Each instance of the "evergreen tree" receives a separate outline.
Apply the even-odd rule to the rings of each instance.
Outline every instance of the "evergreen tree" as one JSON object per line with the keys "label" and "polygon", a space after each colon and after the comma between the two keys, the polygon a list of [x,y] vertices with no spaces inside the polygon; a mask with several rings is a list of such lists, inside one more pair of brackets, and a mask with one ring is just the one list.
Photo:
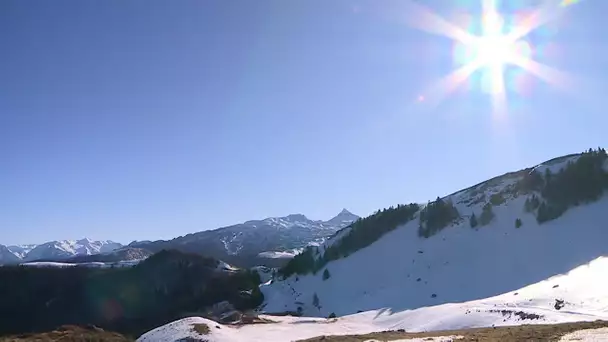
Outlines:
{"label": "evergreen tree", "polygon": [[324,280],[326,280],[330,278],[330,274],[327,268],[326,268],[323,273],[322,278]]}
{"label": "evergreen tree", "polygon": [[312,299],[313,306],[317,308],[318,309],[320,309],[319,299],[316,293],[316,291],[313,295],[313,301]]}
{"label": "evergreen tree", "polygon": [[505,201],[505,199],[502,193],[495,193],[497,194],[492,194],[490,197],[490,203],[495,206],[497,206],[504,203]]}
{"label": "evergreen tree", "polygon": [[530,212],[532,211],[531,206],[531,202],[530,198],[526,198],[524,205],[524,211],[526,212]]}
{"label": "evergreen tree", "polygon": [[522,222],[521,219],[517,218],[515,221],[515,226],[516,228],[520,228],[522,226]]}
{"label": "evergreen tree", "polygon": [[478,224],[477,219],[475,213],[473,213],[470,218],[470,227],[472,228],[476,228]]}
{"label": "evergreen tree", "polygon": [[480,226],[484,226],[490,223],[494,217],[494,214],[492,210],[492,206],[489,202],[485,204],[482,210],[482,214],[480,216]]}
{"label": "evergreen tree", "polygon": [[419,236],[427,238],[435,234],[447,226],[461,216],[451,201],[447,200],[445,201],[439,198],[434,202],[429,203],[426,207],[421,210],[420,217],[420,223],[418,231]]}

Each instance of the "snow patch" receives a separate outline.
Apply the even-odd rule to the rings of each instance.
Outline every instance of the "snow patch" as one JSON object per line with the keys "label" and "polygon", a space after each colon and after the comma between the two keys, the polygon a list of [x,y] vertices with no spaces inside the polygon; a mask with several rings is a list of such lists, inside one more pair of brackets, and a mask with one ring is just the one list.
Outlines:
{"label": "snow patch", "polygon": [[284,251],[273,251],[263,252],[258,254],[259,257],[274,259],[290,259],[301,252],[304,249],[292,249],[294,250]]}
{"label": "snow patch", "polygon": [[597,329],[590,329],[580,330],[563,336],[560,340],[560,342],[578,341],[579,342],[608,342],[608,328],[601,328]]}

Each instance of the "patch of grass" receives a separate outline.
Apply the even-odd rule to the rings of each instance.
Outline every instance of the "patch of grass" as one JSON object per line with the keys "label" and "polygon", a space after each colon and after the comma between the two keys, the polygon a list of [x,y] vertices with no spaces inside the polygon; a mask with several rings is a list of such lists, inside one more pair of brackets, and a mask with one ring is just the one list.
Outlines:
{"label": "patch of grass", "polygon": [[41,342],[53,342],[57,341],[66,342],[131,342],[134,340],[117,333],[111,332],[92,326],[87,327],[73,326],[63,326],[53,331],[33,334],[23,334],[11,336],[4,336],[0,337],[0,342],[28,342],[32,341]]}
{"label": "patch of grass", "polygon": [[391,341],[402,339],[423,338],[428,338],[444,336],[464,336],[460,341],[493,342],[514,342],[545,341],[552,342],[559,341],[562,336],[577,331],[587,329],[594,329],[608,327],[608,321],[598,321],[592,322],[583,322],[556,324],[510,326],[491,328],[481,328],[457,330],[428,332],[422,333],[411,333],[394,331],[374,333],[365,335],[337,336],[322,336],[300,341],[301,342],[314,342],[318,341],[331,342],[360,342],[372,340]]}
{"label": "patch of grass", "polygon": [[193,324],[192,327],[194,331],[201,335],[208,335],[210,332],[210,330],[207,324],[201,323],[197,323],[199,324]]}

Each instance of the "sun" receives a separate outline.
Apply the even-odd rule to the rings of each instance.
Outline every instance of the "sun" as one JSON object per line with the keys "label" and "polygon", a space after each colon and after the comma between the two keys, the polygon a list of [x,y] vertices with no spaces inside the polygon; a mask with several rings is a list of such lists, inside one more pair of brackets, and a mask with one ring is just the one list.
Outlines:
{"label": "sun", "polygon": [[473,62],[480,67],[488,67],[492,68],[501,67],[509,63],[513,60],[517,53],[515,45],[503,36],[499,37],[481,37],[477,43],[471,47],[474,51],[473,55],[475,56]]}
{"label": "sun", "polygon": [[463,45],[466,50],[466,56],[470,56],[463,61],[470,66],[468,67],[474,71],[480,71],[486,74],[489,84],[484,88],[491,93],[500,93],[504,91],[503,76],[506,65],[515,63],[522,56],[521,51],[518,47],[521,42],[515,40],[505,32],[504,24],[504,20],[496,11],[486,11],[482,17],[482,32],[480,36],[475,36],[467,42],[458,42]]}
{"label": "sun", "polygon": [[482,65],[491,65],[504,64],[507,60],[512,52],[511,49],[511,43],[504,34],[503,29],[504,21],[498,13],[494,12],[486,12],[482,18],[482,28],[483,32],[481,36],[477,37],[474,41],[472,48],[476,49],[476,62]]}
{"label": "sun", "polygon": [[[508,92],[523,94],[528,91],[522,83],[522,74],[530,74],[552,85],[568,90],[571,78],[568,74],[535,60],[534,49],[527,36],[533,31],[561,15],[565,8],[578,1],[570,1],[564,0],[560,3],[547,2],[533,9],[517,10],[506,13],[499,12],[499,0],[479,0],[482,11],[480,16],[467,13],[455,24],[414,1],[407,2],[407,23],[414,28],[433,34],[445,36],[453,41],[453,55],[454,69],[438,81],[432,82],[424,92],[424,102],[429,108],[436,105],[465,82],[478,83],[482,91],[489,93],[496,114],[506,113],[508,108]],[[508,14],[508,25],[503,17]],[[536,39],[534,44],[543,44]]]}

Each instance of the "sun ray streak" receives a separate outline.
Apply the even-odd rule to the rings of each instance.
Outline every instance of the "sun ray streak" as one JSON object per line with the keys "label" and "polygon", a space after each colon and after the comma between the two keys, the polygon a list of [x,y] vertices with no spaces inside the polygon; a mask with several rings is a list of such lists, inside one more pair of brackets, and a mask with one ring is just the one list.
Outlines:
{"label": "sun ray streak", "polygon": [[506,29],[506,23],[502,13],[498,11],[497,0],[480,0],[482,10],[480,35],[474,35],[455,25],[424,6],[411,1],[406,0],[408,9],[404,18],[411,27],[427,32],[450,38],[455,42],[454,58],[459,67],[430,86],[425,93],[424,102],[426,108],[434,107],[441,102],[461,84],[470,78],[472,74],[479,71],[481,76],[485,76],[482,86],[491,98],[493,113],[496,117],[504,117],[508,109],[508,85],[515,85],[506,81],[506,66],[512,65],[563,91],[576,92],[572,85],[576,83],[569,74],[531,59],[532,48],[525,37],[533,31],[555,19],[564,12],[563,0],[545,0],[526,17],[509,30]]}
{"label": "sun ray streak", "polygon": [[559,16],[562,12],[562,8],[555,6],[555,1],[549,0],[545,0],[545,2],[530,14],[510,32],[507,36],[509,40],[514,42],[528,35],[533,31]]}
{"label": "sun ray streak", "polygon": [[434,107],[441,103],[446,96],[451,93],[461,84],[468,79],[471,74],[479,67],[471,62],[455,70],[432,85],[429,90],[425,92],[428,106]]}
{"label": "sun ray streak", "polygon": [[429,33],[447,37],[459,42],[468,43],[474,39],[474,36],[440,16],[424,6],[411,1],[406,2],[406,8],[405,12],[407,16],[405,19],[408,24],[413,28]]}
{"label": "sun ray streak", "polygon": [[567,90],[568,84],[573,84],[573,79],[569,74],[536,61],[532,59],[519,57],[512,60],[513,64],[527,71],[547,83],[562,89],[563,90]]}

